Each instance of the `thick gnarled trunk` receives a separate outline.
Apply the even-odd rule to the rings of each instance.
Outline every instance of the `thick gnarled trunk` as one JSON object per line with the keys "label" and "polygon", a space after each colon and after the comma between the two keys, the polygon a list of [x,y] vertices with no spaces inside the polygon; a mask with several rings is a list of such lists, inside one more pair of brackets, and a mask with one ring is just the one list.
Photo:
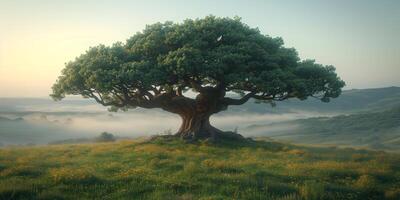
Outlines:
{"label": "thick gnarled trunk", "polygon": [[181,115],[182,121],[181,127],[180,128],[176,135],[184,139],[195,140],[199,139],[210,138],[215,139],[219,133],[223,132],[219,130],[211,125],[209,119],[210,115],[199,113],[191,113],[193,114],[189,114]]}
{"label": "thick gnarled trunk", "polygon": [[196,97],[195,99],[191,99],[183,96],[180,94],[166,96],[162,100],[160,97],[160,107],[165,110],[179,115],[182,119],[182,123],[180,128],[175,135],[186,140],[190,140],[207,139],[207,138],[214,139],[219,138],[224,132],[216,128],[211,125],[209,120],[211,115],[219,112],[226,109],[230,102],[226,102],[224,98],[225,94],[225,91],[213,88],[205,87]]}

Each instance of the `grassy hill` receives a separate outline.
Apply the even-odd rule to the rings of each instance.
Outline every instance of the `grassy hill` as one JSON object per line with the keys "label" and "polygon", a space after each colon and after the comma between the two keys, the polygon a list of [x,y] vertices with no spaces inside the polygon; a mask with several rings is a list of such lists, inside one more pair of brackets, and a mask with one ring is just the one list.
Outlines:
{"label": "grassy hill", "polygon": [[112,143],[70,145],[55,145],[35,147],[13,148],[0,149],[0,199],[187,199],[279,199],[283,200],[310,199],[400,199],[400,156],[383,152],[349,149],[304,147],[268,141],[242,143],[228,142],[224,144],[214,145],[203,143],[189,144],[176,140],[159,140],[150,142],[128,140]]}
{"label": "grassy hill", "polygon": [[[253,125],[246,128],[245,131],[257,131],[275,139],[290,141],[299,143],[314,144],[332,144],[350,146],[362,146],[380,150],[385,150],[400,151],[400,106],[388,110],[378,111],[363,112],[355,114],[334,116],[335,117],[319,117],[289,121],[280,123],[270,124]],[[273,127],[282,127],[284,128],[274,130]]]}

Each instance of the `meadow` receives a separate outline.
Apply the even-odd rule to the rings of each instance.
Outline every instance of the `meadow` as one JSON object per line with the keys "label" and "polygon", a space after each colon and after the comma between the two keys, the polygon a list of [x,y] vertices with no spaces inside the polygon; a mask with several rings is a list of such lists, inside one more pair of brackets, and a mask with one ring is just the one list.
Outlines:
{"label": "meadow", "polygon": [[400,199],[400,155],[368,150],[347,148],[299,146],[271,141],[251,141],[240,143],[232,141],[216,144],[200,142],[190,144],[179,140],[156,139],[149,141],[137,139],[106,143],[84,144],[49,145],[30,147],[9,147],[0,149],[0,199],[179,199],[183,200],[198,199],[273,199],[287,200],[308,199]]}

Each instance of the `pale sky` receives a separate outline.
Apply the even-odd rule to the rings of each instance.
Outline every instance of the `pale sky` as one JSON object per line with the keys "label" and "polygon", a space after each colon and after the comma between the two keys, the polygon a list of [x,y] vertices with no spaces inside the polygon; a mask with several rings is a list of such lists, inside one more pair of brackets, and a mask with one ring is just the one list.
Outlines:
{"label": "pale sky", "polygon": [[293,47],[297,49],[302,59],[311,58],[322,64],[331,64],[335,66],[339,75],[347,84],[346,89],[394,86],[400,86],[400,1],[396,0],[337,0],[333,1],[305,0],[298,1],[282,0],[271,1],[265,0],[219,0],[218,2],[210,0],[120,1],[58,0],[44,1],[0,0],[0,97],[47,97],[51,90],[51,86],[60,74],[64,64],[83,53],[91,46],[102,44],[109,45],[118,41],[124,41],[148,24],[167,21],[181,22],[187,18],[201,18],[210,14],[223,17],[241,16],[242,21],[253,27],[259,27],[262,33],[283,38],[287,47]]}

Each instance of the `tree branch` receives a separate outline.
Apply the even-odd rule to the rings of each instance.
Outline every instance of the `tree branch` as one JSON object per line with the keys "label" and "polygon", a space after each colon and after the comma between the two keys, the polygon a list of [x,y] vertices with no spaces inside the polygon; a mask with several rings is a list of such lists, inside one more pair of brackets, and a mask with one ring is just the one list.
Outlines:
{"label": "tree branch", "polygon": [[[104,106],[112,106],[123,107],[125,106],[124,103],[119,103],[114,101],[106,102],[104,100],[101,95],[98,91],[89,90],[86,92],[88,92],[87,94],[88,96],[93,98],[97,102],[103,105]],[[95,95],[94,92],[95,92],[100,96]]]}
{"label": "tree branch", "polygon": [[233,99],[228,97],[224,97],[223,101],[224,101],[225,104],[230,105],[241,105],[245,103],[251,98],[255,96],[256,92],[251,92],[247,94],[242,97],[243,98],[237,99]]}
{"label": "tree branch", "polygon": [[189,79],[188,81],[193,89],[194,89],[198,92],[200,92],[200,93],[204,91],[204,87],[201,86],[201,84],[192,79]]}

